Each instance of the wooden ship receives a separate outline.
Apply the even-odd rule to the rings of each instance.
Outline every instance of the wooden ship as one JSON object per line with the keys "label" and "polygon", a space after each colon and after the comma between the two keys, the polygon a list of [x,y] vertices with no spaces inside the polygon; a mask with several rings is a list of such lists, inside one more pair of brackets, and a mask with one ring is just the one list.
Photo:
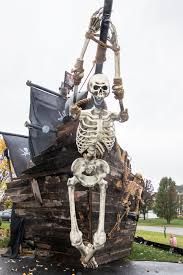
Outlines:
{"label": "wooden ship", "polygon": [[[31,241],[34,245],[37,256],[56,256],[66,265],[78,266],[82,264],[84,267],[95,268],[99,265],[126,257],[130,254],[134,237],[143,187],[143,180],[141,174],[133,174],[128,153],[119,146],[113,133],[114,119],[123,122],[128,119],[128,114],[124,109],[122,101],[124,93],[120,74],[119,59],[120,52],[116,34],[116,30],[110,20],[112,0],[105,0],[103,8],[92,15],[81,54],[72,73],[74,83],[73,92],[69,105],[69,114],[52,130],[53,138],[53,143],[37,155],[32,155],[32,167],[24,171],[20,176],[9,183],[7,193],[13,201],[16,217],[23,219],[24,223],[24,234],[22,242],[22,248]],[[108,111],[104,99],[107,95],[106,80],[101,80],[99,75],[103,76],[102,67],[107,49],[114,51],[115,73],[113,88],[113,92],[119,103],[120,110],[118,116]],[[83,59],[88,44],[91,39],[97,43],[96,68],[95,73],[88,82],[90,86],[98,83],[97,87],[92,86],[94,90],[90,97],[86,97],[86,93],[78,99],[78,87],[83,76]],[[30,123],[25,124],[29,127],[30,137],[30,148],[35,146],[31,143],[31,136],[36,141],[42,142],[41,135],[31,135],[33,129],[39,131],[39,126]],[[100,109],[95,101],[96,90],[103,93]],[[60,97],[67,100],[67,89],[62,86]],[[29,82],[29,86],[41,91],[41,88]],[[106,127],[98,129],[101,119]],[[49,132],[48,128],[44,127],[44,132]],[[92,115],[93,122],[89,123]],[[95,115],[99,121],[95,122]],[[97,134],[93,137],[95,130]],[[87,124],[91,131],[88,131]]]}

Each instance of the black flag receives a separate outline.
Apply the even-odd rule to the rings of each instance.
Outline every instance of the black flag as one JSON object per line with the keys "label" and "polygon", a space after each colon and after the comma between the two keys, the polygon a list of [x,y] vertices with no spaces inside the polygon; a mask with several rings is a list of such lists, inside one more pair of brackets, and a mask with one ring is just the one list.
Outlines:
{"label": "black flag", "polygon": [[30,106],[30,110],[29,117],[31,124],[40,127],[40,129],[36,129],[35,127],[29,127],[29,142],[31,154],[31,158],[32,157],[38,156],[42,151],[46,150],[49,146],[53,145],[56,139],[56,128],[62,121],[65,116],[65,106],[66,98],[58,94],[54,93],[50,93],[35,87],[31,87]]}
{"label": "black flag", "polygon": [[20,176],[24,170],[28,169],[31,165],[30,156],[29,146],[28,137],[26,136],[14,134],[4,133],[2,131],[2,135],[7,147],[9,151],[9,153],[10,159],[14,168],[14,170],[17,176]]}
{"label": "black flag", "polygon": [[72,74],[66,71],[65,71],[64,86],[65,88],[66,86],[69,90],[73,90],[72,89],[74,86],[74,79]]}

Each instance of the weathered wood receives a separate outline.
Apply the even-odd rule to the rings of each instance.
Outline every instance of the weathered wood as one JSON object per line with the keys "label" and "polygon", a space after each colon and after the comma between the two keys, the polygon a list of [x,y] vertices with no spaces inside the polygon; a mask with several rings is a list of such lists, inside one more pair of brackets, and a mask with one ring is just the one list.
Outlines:
{"label": "weathered wood", "polygon": [[109,253],[103,254],[100,256],[96,257],[96,259],[99,265],[100,264],[105,264],[116,260],[121,259],[130,255],[131,248],[125,248],[127,249],[122,249],[119,251],[114,251]]}
{"label": "weathered wood", "polygon": [[[77,250],[71,246],[70,239],[70,216],[68,192],[67,181],[71,174],[70,166],[72,162],[78,155],[75,145],[66,146],[64,150],[60,145],[54,146],[48,150],[41,156],[38,157],[36,166],[26,171],[26,174],[22,176],[22,179],[12,182],[8,184],[8,193],[15,203],[15,210],[17,215],[25,218],[25,240],[33,240],[37,248],[37,252],[43,253],[58,254],[62,262],[63,258],[66,264],[72,261],[67,257],[74,258],[75,265],[80,265],[79,260],[80,256]],[[96,257],[98,263],[105,263],[129,255],[134,234],[136,227],[136,223],[129,220],[125,217],[111,235],[109,239],[108,235],[116,224],[118,215],[122,214],[126,211],[122,205],[122,199],[125,193],[125,185],[123,181],[123,163],[120,158],[119,152],[116,153],[115,148],[110,154],[106,154],[105,159],[110,163],[111,173],[107,177],[108,185],[106,199],[105,229],[107,236],[107,242],[103,250],[97,252]],[[91,241],[92,237],[98,226],[99,207],[100,197],[98,185],[89,190],[77,183],[75,192],[76,212],[79,227],[83,234],[84,241]],[[34,178],[39,185],[39,192],[34,189],[34,193],[40,193],[39,201],[35,200],[31,187],[31,183]]]}
{"label": "weathered wood", "polygon": [[31,192],[30,194],[26,194],[16,195],[11,195],[11,199],[13,203],[22,202],[24,202],[33,197],[33,195]]}
{"label": "weathered wood", "polygon": [[43,201],[41,195],[38,183],[34,178],[31,182],[32,191],[35,198],[35,200],[37,200],[42,206]]}

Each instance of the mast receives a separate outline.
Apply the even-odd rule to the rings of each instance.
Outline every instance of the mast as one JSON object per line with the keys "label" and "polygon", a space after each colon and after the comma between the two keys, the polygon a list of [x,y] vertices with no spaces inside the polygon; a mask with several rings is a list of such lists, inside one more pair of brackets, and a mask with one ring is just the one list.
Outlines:
{"label": "mast", "polygon": [[113,0],[104,0],[104,4],[103,15],[101,24],[100,35],[100,40],[101,44],[98,44],[96,58],[96,65],[95,74],[102,73],[103,65],[104,62],[106,58],[106,48],[104,45],[106,44],[107,40],[109,27],[110,19],[112,8]]}

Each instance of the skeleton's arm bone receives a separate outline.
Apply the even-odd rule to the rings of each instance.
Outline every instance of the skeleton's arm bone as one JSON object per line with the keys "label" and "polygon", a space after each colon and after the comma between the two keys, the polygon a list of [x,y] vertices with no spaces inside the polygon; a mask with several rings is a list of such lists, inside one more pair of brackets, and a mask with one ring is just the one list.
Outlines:
{"label": "skeleton's arm bone", "polygon": [[[83,67],[84,57],[85,54],[90,41],[90,35],[86,35],[84,43],[79,57],[76,61],[75,66],[74,64],[74,69],[72,69],[73,76],[74,80],[74,92],[73,103],[75,104],[77,96],[78,88],[79,85],[84,75],[84,71]],[[87,33],[88,34],[95,34],[98,30],[100,26],[101,18],[102,20],[101,13],[101,9],[99,9],[92,15]]]}
{"label": "skeleton's arm bone", "polygon": [[111,119],[115,121],[123,122],[127,121],[129,117],[128,115],[128,111],[126,108],[125,110],[118,113],[111,113]]}

